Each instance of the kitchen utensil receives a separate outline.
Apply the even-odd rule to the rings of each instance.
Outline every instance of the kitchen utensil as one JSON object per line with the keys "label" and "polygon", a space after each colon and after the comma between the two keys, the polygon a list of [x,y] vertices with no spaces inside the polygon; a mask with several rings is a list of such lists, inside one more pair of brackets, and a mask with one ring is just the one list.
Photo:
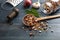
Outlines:
{"label": "kitchen utensil", "polygon": [[[42,21],[42,20],[53,19],[53,18],[57,18],[60,17],[60,14],[57,15],[53,15],[53,16],[40,17],[40,18],[36,18],[35,16],[34,19],[35,21]],[[24,18],[23,18],[23,22],[26,26],[30,26],[30,25],[28,25],[25,23],[24,19],[27,16],[31,14],[28,14],[24,16]],[[33,26],[31,25],[31,26]],[[33,15],[32,16],[33,16]]]}
{"label": "kitchen utensil", "polygon": [[6,10],[10,10],[17,6],[17,5],[23,1],[24,0],[7,0],[7,1],[1,4],[1,8]]}

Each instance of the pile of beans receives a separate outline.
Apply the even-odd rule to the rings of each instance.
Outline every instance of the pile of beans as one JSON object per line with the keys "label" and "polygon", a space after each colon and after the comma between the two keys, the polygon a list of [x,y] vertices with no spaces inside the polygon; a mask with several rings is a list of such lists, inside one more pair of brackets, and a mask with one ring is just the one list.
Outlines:
{"label": "pile of beans", "polygon": [[33,14],[28,14],[24,17],[24,21],[26,25],[27,23],[27,26],[33,26],[36,21],[35,20],[35,16],[31,15]]}
{"label": "pile of beans", "polygon": [[44,9],[44,13],[48,13],[48,14],[54,11],[54,10],[58,10],[57,9],[60,5],[60,0],[49,0],[43,5],[45,6],[43,6],[45,10]]}
{"label": "pile of beans", "polygon": [[24,18],[24,21],[27,26],[32,26],[32,29],[35,30],[40,30],[45,29],[43,30],[47,29],[47,23],[42,21],[36,21],[35,22],[36,18],[35,16],[31,14],[27,14]]}

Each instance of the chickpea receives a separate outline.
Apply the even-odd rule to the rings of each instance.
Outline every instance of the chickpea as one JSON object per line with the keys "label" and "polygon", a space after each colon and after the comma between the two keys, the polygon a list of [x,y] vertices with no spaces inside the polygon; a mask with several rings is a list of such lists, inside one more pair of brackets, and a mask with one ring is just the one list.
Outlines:
{"label": "chickpea", "polygon": [[57,5],[57,3],[56,2],[52,2],[51,0],[52,6],[53,7],[51,8],[56,9]]}
{"label": "chickpea", "polygon": [[60,0],[59,1],[57,4],[60,6]]}

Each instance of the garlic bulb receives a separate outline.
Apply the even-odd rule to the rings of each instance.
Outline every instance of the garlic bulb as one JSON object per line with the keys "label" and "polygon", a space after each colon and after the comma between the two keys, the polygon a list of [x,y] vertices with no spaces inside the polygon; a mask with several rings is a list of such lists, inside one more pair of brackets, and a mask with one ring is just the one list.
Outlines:
{"label": "garlic bulb", "polygon": [[32,5],[33,8],[39,8],[40,7],[40,3],[38,2],[34,3]]}

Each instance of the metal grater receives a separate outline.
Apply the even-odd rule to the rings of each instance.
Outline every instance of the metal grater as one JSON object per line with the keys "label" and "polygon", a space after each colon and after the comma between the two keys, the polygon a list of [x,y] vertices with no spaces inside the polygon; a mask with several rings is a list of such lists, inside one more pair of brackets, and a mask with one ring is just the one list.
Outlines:
{"label": "metal grater", "polygon": [[6,2],[10,3],[11,4],[15,7],[16,6],[24,0],[7,0]]}

